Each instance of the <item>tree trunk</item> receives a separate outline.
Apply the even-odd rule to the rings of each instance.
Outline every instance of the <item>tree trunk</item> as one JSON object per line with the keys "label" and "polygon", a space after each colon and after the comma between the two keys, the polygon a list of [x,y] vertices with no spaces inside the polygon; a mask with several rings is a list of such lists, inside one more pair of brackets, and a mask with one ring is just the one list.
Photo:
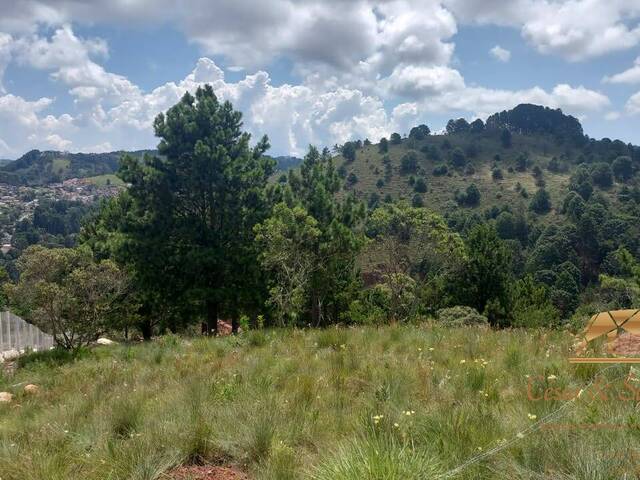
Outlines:
{"label": "tree trunk", "polygon": [[218,335],[218,304],[216,301],[208,300],[206,302],[206,310],[207,332],[208,335]]}
{"label": "tree trunk", "polygon": [[239,321],[238,314],[234,312],[231,319],[232,321],[232,334],[237,334],[239,329]]}
{"label": "tree trunk", "polygon": [[151,340],[153,327],[151,321],[149,320],[142,320],[140,323],[140,329],[142,334],[145,341]]}
{"label": "tree trunk", "polygon": [[312,297],[312,312],[311,310],[312,323],[315,327],[319,327],[320,325],[320,309],[319,300],[315,294],[313,294]]}

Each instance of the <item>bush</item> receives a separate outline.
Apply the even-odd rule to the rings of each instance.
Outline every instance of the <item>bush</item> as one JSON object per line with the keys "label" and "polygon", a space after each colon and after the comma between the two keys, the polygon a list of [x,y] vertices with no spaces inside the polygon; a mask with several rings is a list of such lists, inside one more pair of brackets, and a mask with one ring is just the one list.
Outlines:
{"label": "bush", "polygon": [[492,178],[495,180],[502,180],[503,178],[503,174],[502,170],[498,168],[494,168],[492,171]]}
{"label": "bush", "polygon": [[409,151],[402,157],[401,162],[400,172],[403,174],[416,173],[418,166],[418,157],[415,151]]}
{"label": "bush", "polygon": [[442,164],[435,167],[432,172],[434,176],[442,176],[447,175],[448,171],[448,169],[446,165]]}
{"label": "bush", "polygon": [[427,189],[427,185],[424,179],[423,178],[419,178],[415,181],[414,188],[415,192],[422,193],[426,193]]}
{"label": "bush", "polygon": [[464,153],[460,148],[457,148],[452,151],[450,159],[452,165],[456,168],[461,168],[465,166],[466,164],[466,157]]}
{"label": "bush", "polygon": [[591,172],[591,176],[593,183],[594,183],[602,188],[608,188],[612,186],[613,182],[613,171],[610,165],[606,163],[602,162],[594,165]]}
{"label": "bush", "polygon": [[74,360],[85,358],[90,351],[85,348],[81,348],[73,350],[69,350],[58,347],[50,350],[28,353],[17,358],[16,362],[17,368],[23,368],[29,365],[36,364],[42,364],[51,367],[58,366],[69,363],[76,361]]}
{"label": "bush", "polygon": [[452,307],[441,309],[437,311],[437,319],[439,323],[446,326],[453,327],[479,325],[484,326],[488,326],[488,319],[472,307],[464,306],[455,306]]}
{"label": "bush", "polygon": [[539,214],[544,214],[550,211],[551,207],[550,195],[547,191],[541,188],[536,193],[532,199],[529,206],[530,210],[531,210]]}

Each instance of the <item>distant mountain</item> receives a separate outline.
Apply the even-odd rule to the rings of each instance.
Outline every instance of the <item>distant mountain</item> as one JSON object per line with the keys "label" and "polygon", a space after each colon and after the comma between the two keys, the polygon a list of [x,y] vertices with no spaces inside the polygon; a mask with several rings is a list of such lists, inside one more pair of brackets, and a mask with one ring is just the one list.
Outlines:
{"label": "distant mountain", "polygon": [[277,163],[276,167],[278,171],[286,171],[292,168],[299,166],[303,159],[297,157],[291,156],[279,156],[277,157],[273,157]]}
{"label": "distant mountain", "polygon": [[2,166],[12,162],[14,160],[8,159],[0,159],[0,166]]}
{"label": "distant mountain", "polygon": [[56,151],[46,151],[32,150],[16,160],[0,166],[0,183],[6,183],[16,185],[42,185],[59,182],[71,178],[81,178],[107,174],[111,174],[117,171],[120,157],[125,153],[140,157],[150,151],[146,150],[131,152],[87,153],[72,153]]}
{"label": "distant mountain", "polygon": [[[32,150],[16,160],[0,160],[0,183],[6,183],[16,185],[44,185],[59,182],[71,178],[82,178],[115,173],[118,169],[119,161],[122,155],[127,153],[140,158],[146,153],[153,154],[158,153],[154,150],[144,150],[129,152],[122,151],[103,153],[72,153],[56,151],[46,151]],[[273,157],[277,163],[277,170],[284,171],[299,165],[301,159],[290,156]]]}

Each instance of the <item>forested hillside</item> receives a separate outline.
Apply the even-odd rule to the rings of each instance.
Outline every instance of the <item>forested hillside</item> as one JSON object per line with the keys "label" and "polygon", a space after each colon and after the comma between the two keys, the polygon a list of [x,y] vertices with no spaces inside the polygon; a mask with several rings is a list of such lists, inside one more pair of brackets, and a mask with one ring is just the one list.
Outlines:
{"label": "forested hillside", "polygon": [[[130,187],[104,203],[78,236],[82,247],[91,249],[96,265],[118,266],[133,292],[120,307],[129,313],[120,315],[148,337],[160,329],[180,330],[202,320],[208,331],[217,329],[216,318],[229,318],[235,331],[244,318],[245,325],[326,325],[338,323],[384,323],[433,316],[491,323],[495,326],[560,326],[606,308],[627,308],[640,303],[640,174],[640,149],[619,141],[589,139],[577,119],[547,108],[525,104],[470,124],[463,119],[449,121],[446,134],[432,135],[427,125],[414,126],[405,138],[396,133],[374,144],[367,140],[336,146],[336,153],[311,147],[299,166],[278,174],[275,159],[267,155],[268,138],[249,148],[249,137],[241,131],[241,114],[220,105],[210,89],[200,89],[195,99],[188,95],[168,113],[207,118],[194,138],[182,123],[166,123],[163,114],[157,119],[158,150],[142,158],[126,154],[116,174]],[[19,268],[57,263],[54,257],[68,255],[88,263],[87,251],[62,253],[28,249]],[[75,216],[66,221],[55,219],[56,235],[72,235],[79,225]],[[28,312],[19,295],[12,297],[16,308]],[[217,112],[224,112],[224,129],[219,130]],[[227,145],[227,154],[205,145]]]}
{"label": "forested hillside", "polygon": [[[143,150],[131,152],[87,153],[74,153],[55,151],[46,151],[32,150],[15,161],[5,160],[0,160],[0,183],[5,183],[13,185],[27,185],[34,186],[60,182],[72,178],[82,178],[113,174],[117,172],[121,158],[125,153],[140,160],[146,154],[157,155],[157,150]],[[290,156],[282,156],[274,158],[278,170],[285,171],[298,165],[301,159]]]}
{"label": "forested hillside", "polygon": [[[71,153],[65,152],[32,150],[16,160],[0,167],[0,183],[6,183],[14,185],[44,185],[59,182],[71,178],[82,178],[115,173],[118,168],[119,160],[124,152],[97,153]],[[146,151],[137,151],[130,154],[139,158],[143,156]]]}

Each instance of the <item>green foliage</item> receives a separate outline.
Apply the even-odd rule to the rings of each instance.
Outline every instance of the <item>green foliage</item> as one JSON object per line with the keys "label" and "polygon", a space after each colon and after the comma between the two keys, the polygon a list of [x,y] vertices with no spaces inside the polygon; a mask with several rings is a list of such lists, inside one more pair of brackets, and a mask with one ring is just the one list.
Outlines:
{"label": "green foliage", "polygon": [[480,314],[476,309],[466,306],[455,306],[452,307],[441,309],[437,311],[437,321],[441,324],[448,327],[475,326],[488,326],[488,320],[486,316]]}
{"label": "green foliage", "polygon": [[510,110],[494,114],[487,118],[486,125],[488,129],[508,129],[517,132],[527,134],[542,134],[551,135],[560,140],[567,140],[577,144],[582,144],[585,140],[580,122],[575,118],[568,115],[564,115],[560,109],[555,110],[545,107],[528,104],[521,104]]}
{"label": "green foliage", "polygon": [[126,304],[123,298],[127,295],[128,280],[125,274],[119,270],[113,262],[107,260],[95,263],[87,249],[49,249],[39,246],[32,246],[23,253],[18,262],[20,281],[16,284],[5,284],[5,290],[12,308],[36,325],[53,336],[57,345],[66,349],[76,349],[94,341],[101,335],[117,324],[115,317],[123,315]]}
{"label": "green foliage", "polygon": [[264,302],[253,235],[253,226],[264,218],[267,212],[266,185],[276,163],[263,155],[269,145],[265,136],[253,149],[249,145],[250,136],[241,131],[241,114],[228,102],[220,103],[209,85],[198,89],[194,97],[188,93],[165,114],[158,115],[154,123],[155,133],[161,139],[158,148],[159,156],[147,156],[142,163],[130,157],[123,158],[119,176],[131,186],[121,200],[128,206],[114,222],[103,222],[118,233],[114,256],[132,270],[135,284],[142,293],[144,311],[164,311],[163,299],[170,299],[175,308],[192,312],[191,319],[206,318],[208,331],[217,329],[217,317],[222,312],[237,318],[240,310],[255,308]]}
{"label": "green foliage", "polygon": [[16,360],[16,364],[18,368],[29,368],[37,366],[56,367],[74,362],[88,356],[90,352],[89,349],[81,347],[74,350],[70,350],[58,347],[50,350],[45,350],[37,352],[30,352],[20,356]]}
{"label": "green foliage", "polygon": [[499,168],[496,167],[492,169],[492,176],[493,180],[500,180],[504,179],[502,170]]}
{"label": "green foliage", "polygon": [[512,317],[513,315],[512,325],[520,327],[553,327],[557,325],[559,321],[559,313],[550,300],[548,288],[544,284],[536,282],[530,274],[514,283],[510,293],[511,299]]}
{"label": "green foliage", "polygon": [[442,176],[447,175],[448,171],[447,165],[443,164],[442,164],[435,167],[432,172],[434,176]]}
{"label": "green foliage", "polygon": [[380,140],[379,145],[379,152],[383,154],[387,153],[388,151],[388,144],[389,144],[388,140],[384,137],[383,136]]}
{"label": "green foliage", "polygon": [[409,151],[403,156],[401,160],[400,171],[404,175],[412,173],[416,173],[418,169],[418,154],[414,151]]}
{"label": "green foliage", "polygon": [[446,131],[449,135],[468,132],[470,129],[470,125],[464,118],[460,118],[456,120],[450,119],[446,126]]}
{"label": "green foliage", "polygon": [[356,146],[354,142],[347,142],[342,146],[341,151],[341,153],[344,158],[349,162],[351,162],[355,161],[356,157]]}
{"label": "green foliage", "polygon": [[324,462],[319,465],[309,478],[315,480],[387,479],[427,480],[436,478],[441,469],[437,460],[426,452],[417,449],[410,443],[402,440],[393,435],[370,435],[340,444]]}
{"label": "green foliage", "polygon": [[600,162],[592,166],[591,173],[592,182],[602,188],[608,188],[612,186],[613,182],[613,172],[611,167],[608,163]]}
{"label": "green foliage", "polygon": [[414,191],[418,193],[426,193],[427,191],[427,185],[425,179],[421,177],[416,180],[416,181],[414,185]]}
{"label": "green foliage", "polygon": [[455,148],[451,153],[450,157],[450,161],[451,165],[455,168],[463,168],[466,164],[466,157],[464,152],[459,148]]}
{"label": "green foliage", "polygon": [[510,130],[506,129],[503,129],[501,133],[501,143],[504,149],[505,148],[511,148],[512,144],[512,136]]}
{"label": "green foliage", "polygon": [[283,193],[284,203],[275,208],[272,216],[256,227],[257,244],[261,252],[261,265],[270,272],[270,302],[276,309],[278,317],[282,323],[311,323],[315,325],[335,323],[352,300],[352,291],[357,285],[355,259],[362,245],[362,238],[355,228],[364,216],[364,207],[349,196],[340,201],[333,196],[340,191],[340,185],[329,151],[320,152],[311,146],[302,164],[299,173],[291,173],[288,186]]}
{"label": "green foliage", "polygon": [[399,145],[402,141],[402,137],[397,133],[392,133],[390,137],[390,143],[393,145]]}
{"label": "green foliage", "polygon": [[613,173],[618,180],[624,182],[628,180],[632,177],[633,173],[633,167],[632,160],[630,156],[619,156],[613,161],[612,165],[612,169]]}
{"label": "green foliage", "polygon": [[483,121],[479,118],[470,123],[470,131],[473,133],[478,134],[482,133],[485,129],[485,125]]}
{"label": "green foliage", "polygon": [[307,307],[307,299],[311,285],[313,272],[317,267],[316,245],[321,234],[317,221],[300,205],[290,209],[286,204],[282,203],[275,206],[272,215],[261,224],[256,225],[256,242],[261,245],[260,261],[264,268],[270,271],[275,281],[270,289],[270,302],[275,308],[280,324],[296,323]]}
{"label": "green foliage", "polygon": [[430,128],[426,125],[422,124],[412,128],[409,133],[409,138],[420,141],[425,139],[430,133]]}
{"label": "green foliage", "polygon": [[477,206],[480,202],[481,194],[475,183],[471,183],[464,192],[456,192],[454,198],[458,204],[466,206]]}
{"label": "green foliage", "polygon": [[572,175],[570,181],[569,190],[577,192],[586,202],[590,198],[593,191],[593,186],[591,182],[591,175],[588,170],[585,166],[580,166]]}
{"label": "green foliage", "polygon": [[539,214],[544,214],[549,212],[551,208],[551,202],[549,193],[545,189],[541,188],[536,193],[532,198],[529,205],[529,209]]}
{"label": "green foliage", "polygon": [[618,278],[609,276],[605,274],[600,274],[599,279],[600,286],[598,290],[599,296],[603,303],[612,309],[636,308],[640,300],[640,287],[637,282],[632,279]]}
{"label": "green foliage", "polygon": [[506,322],[499,309],[507,310],[508,306],[508,283],[510,279],[510,254],[503,242],[498,236],[494,227],[482,224],[471,229],[465,243],[468,256],[459,285],[461,298],[464,299],[464,304],[472,307],[480,312],[484,312],[492,301],[492,311],[486,313],[492,326]]}

